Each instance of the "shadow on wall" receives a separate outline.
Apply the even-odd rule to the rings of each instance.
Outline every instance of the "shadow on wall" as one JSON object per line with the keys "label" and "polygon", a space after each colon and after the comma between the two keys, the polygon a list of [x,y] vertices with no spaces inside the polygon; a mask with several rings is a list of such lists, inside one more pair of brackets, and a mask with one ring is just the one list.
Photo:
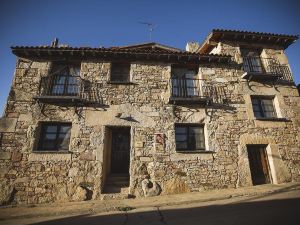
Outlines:
{"label": "shadow on wall", "polygon": [[299,218],[300,198],[295,198],[293,199],[285,199],[265,201],[260,201],[243,203],[243,202],[224,205],[215,205],[199,207],[165,210],[159,209],[146,212],[134,212],[128,213],[96,216],[90,215],[84,215],[71,217],[36,223],[34,225],[55,225],[70,224],[74,225],[78,224],[108,224],[112,225],[123,224],[168,224],[177,225],[185,224],[194,225],[203,224],[208,225],[215,224],[230,225],[235,224],[252,225],[256,224],[273,225],[294,225],[299,223]]}

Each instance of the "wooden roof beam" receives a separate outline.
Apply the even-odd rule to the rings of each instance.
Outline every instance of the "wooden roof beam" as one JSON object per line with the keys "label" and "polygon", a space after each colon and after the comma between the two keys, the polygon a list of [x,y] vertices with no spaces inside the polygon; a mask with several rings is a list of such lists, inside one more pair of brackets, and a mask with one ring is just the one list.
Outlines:
{"label": "wooden roof beam", "polygon": [[29,56],[29,52],[26,50],[23,51],[26,56]]}

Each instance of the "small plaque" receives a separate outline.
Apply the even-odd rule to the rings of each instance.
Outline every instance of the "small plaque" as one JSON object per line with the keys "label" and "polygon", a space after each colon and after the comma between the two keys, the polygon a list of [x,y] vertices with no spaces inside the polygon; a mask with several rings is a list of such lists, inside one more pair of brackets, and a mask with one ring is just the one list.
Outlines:
{"label": "small plaque", "polygon": [[144,142],[135,142],[135,147],[138,148],[143,148],[144,146]]}

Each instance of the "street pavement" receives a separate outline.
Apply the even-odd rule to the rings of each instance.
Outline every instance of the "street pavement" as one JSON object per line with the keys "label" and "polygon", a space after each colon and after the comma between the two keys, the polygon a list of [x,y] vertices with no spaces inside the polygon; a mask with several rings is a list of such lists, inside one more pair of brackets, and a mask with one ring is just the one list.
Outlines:
{"label": "street pavement", "polygon": [[[263,185],[250,188],[244,188],[231,190],[211,191],[199,193],[192,193],[170,196],[161,196],[153,198],[138,199],[118,201],[119,200],[94,202],[87,204],[87,202],[76,203],[60,204],[66,209],[71,206],[72,210],[67,211],[61,210],[53,214],[54,205],[51,207],[47,206],[4,208],[0,209],[0,224],[11,225],[35,224],[36,225],[64,225],[68,224],[77,225],[81,224],[86,225],[134,225],[147,224],[152,225],[161,224],[183,225],[188,224],[192,225],[197,224],[210,225],[214,224],[231,225],[235,224],[248,225],[296,225],[300,224],[300,183],[293,184],[279,185]],[[44,212],[48,209],[48,214]],[[102,209],[106,207],[106,211]]]}

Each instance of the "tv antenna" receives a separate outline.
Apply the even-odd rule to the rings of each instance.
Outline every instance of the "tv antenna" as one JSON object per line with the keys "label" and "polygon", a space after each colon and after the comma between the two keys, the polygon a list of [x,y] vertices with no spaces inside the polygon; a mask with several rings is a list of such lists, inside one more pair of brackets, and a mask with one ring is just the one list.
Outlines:
{"label": "tv antenna", "polygon": [[151,42],[152,38],[152,33],[157,26],[158,25],[156,25],[152,23],[146,22],[142,22],[140,21],[139,23],[147,26],[149,30],[149,39]]}

